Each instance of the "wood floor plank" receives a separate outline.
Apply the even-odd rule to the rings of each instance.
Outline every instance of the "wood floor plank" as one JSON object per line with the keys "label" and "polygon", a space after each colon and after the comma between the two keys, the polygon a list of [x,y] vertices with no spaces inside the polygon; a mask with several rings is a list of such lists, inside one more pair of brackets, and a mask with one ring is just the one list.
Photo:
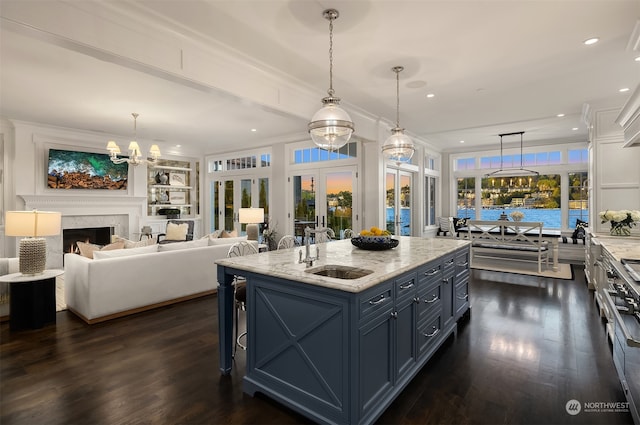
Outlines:
{"label": "wood floor plank", "polygon": [[[58,312],[56,325],[33,331],[10,332],[8,322],[0,324],[0,424],[26,424],[281,424],[310,423],[307,419],[263,396],[251,397],[242,393],[242,371],[245,366],[245,353],[239,350],[231,376],[221,376],[218,368],[217,301],[214,295],[94,325],[86,324],[69,312]],[[574,417],[566,414],[565,403],[573,398],[583,402],[623,402],[624,396],[613,367],[610,347],[591,292],[587,290],[583,272],[576,268],[574,281],[547,279],[474,271],[470,281],[472,315],[460,327],[457,337],[451,337],[380,418],[380,424],[632,424],[629,413],[581,413]]]}

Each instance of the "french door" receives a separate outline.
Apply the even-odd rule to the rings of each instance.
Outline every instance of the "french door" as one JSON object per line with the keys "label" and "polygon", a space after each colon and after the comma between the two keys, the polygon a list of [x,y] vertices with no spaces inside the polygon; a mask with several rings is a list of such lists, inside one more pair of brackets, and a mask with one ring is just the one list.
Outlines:
{"label": "french door", "polygon": [[316,170],[309,172],[297,173],[290,177],[292,198],[292,209],[289,215],[290,219],[290,228],[294,235],[300,239],[304,234],[304,228],[327,227],[332,229],[338,239],[343,238],[344,230],[349,229],[353,230],[357,217],[354,212],[355,206],[354,191],[357,179],[356,167],[341,167],[328,170]]}
{"label": "french door", "polygon": [[210,188],[211,209],[212,213],[211,216],[210,231],[221,229],[231,231],[237,228],[241,235],[245,230],[245,224],[237,226],[238,218],[238,213],[240,208],[258,207],[264,208],[266,217],[269,213],[269,179],[265,177],[244,177],[229,177],[219,180],[212,181]]}
{"label": "french door", "polygon": [[386,229],[394,235],[409,236],[412,234],[412,220],[413,174],[409,172],[390,168],[387,168],[385,179],[385,199]]}

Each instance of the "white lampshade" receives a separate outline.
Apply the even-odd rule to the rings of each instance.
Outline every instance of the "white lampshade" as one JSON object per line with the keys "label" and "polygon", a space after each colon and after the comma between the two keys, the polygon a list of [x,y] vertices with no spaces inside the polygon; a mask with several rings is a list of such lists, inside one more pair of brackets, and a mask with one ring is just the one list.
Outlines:
{"label": "white lampshade", "polygon": [[61,212],[35,211],[7,211],[6,216],[5,234],[8,236],[18,236],[37,237],[57,235],[60,234],[61,226]]}
{"label": "white lampshade", "polygon": [[114,141],[109,141],[107,145],[106,149],[110,152],[120,153],[120,149],[116,142]]}
{"label": "white lampshade", "polygon": [[405,134],[401,128],[392,128],[392,134],[385,142],[382,148],[383,155],[389,160],[394,161],[397,163],[408,162],[411,158],[415,150],[414,144],[411,138]]}
{"label": "white lampshade", "polygon": [[318,111],[314,115],[308,126],[310,135],[314,143],[319,147],[323,149],[332,151],[340,149],[349,141],[354,129],[354,126],[348,113],[339,106],[337,102],[329,101]]}
{"label": "white lampshade", "polygon": [[151,156],[154,158],[157,158],[161,156],[161,152],[160,149],[157,144],[153,144],[155,145],[152,145],[149,151]]}
{"label": "white lampshade", "polygon": [[239,208],[239,222],[243,224],[256,224],[264,222],[264,208]]}
{"label": "white lampshade", "polygon": [[141,156],[140,151],[141,153],[140,148],[137,142],[135,141],[131,141],[128,148],[130,155],[134,157]]}

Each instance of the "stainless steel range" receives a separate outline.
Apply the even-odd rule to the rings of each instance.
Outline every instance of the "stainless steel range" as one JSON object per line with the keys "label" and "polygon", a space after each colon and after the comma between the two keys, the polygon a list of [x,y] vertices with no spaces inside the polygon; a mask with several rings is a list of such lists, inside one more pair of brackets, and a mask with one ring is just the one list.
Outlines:
{"label": "stainless steel range", "polygon": [[603,290],[605,309],[612,316],[607,326],[612,335],[613,357],[614,363],[632,414],[635,424],[640,425],[640,260],[628,260],[622,259],[619,263],[606,255],[602,255],[602,264],[607,276],[607,286]]}

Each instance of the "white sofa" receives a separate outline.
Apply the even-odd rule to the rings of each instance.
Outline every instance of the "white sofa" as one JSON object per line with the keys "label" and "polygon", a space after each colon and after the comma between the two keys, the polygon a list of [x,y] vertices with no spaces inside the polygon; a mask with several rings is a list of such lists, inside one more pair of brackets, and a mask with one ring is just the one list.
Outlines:
{"label": "white sofa", "polygon": [[[9,289],[9,283],[0,283],[0,321],[4,321],[9,319],[10,310]],[[0,258],[0,275],[10,274],[19,272],[19,260],[16,256],[15,258]]]}
{"label": "white sofa", "polygon": [[[99,258],[94,252],[95,260],[76,254],[65,254],[64,263],[65,298],[68,309],[90,324],[95,323],[210,294],[216,292],[218,284],[216,260],[225,257],[234,240],[226,241],[222,239],[216,244],[202,247],[179,249],[181,243],[154,245],[160,251],[120,256],[113,258]],[[139,248],[111,251],[111,253],[133,251]],[[193,244],[196,241],[183,244]]]}

